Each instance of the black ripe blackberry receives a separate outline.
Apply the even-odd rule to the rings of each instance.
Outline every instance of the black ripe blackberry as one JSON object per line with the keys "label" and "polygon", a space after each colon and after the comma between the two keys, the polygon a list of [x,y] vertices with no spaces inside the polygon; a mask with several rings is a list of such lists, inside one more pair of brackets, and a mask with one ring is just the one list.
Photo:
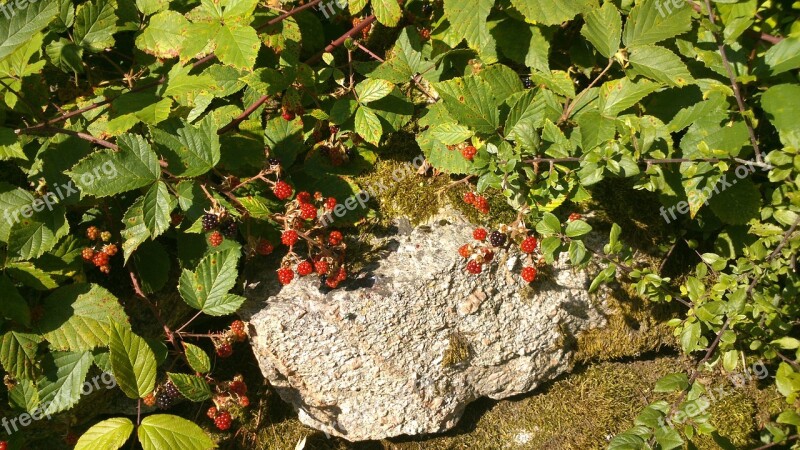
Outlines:
{"label": "black ripe blackberry", "polygon": [[526,76],[522,78],[522,82],[525,88],[527,89],[531,89],[533,85],[533,83],[530,77],[528,76]]}
{"label": "black ripe blackberry", "polygon": [[280,160],[277,158],[269,158],[268,163],[269,161],[270,166],[274,166],[275,167],[280,166]]}
{"label": "black ripe blackberry", "polygon": [[229,238],[233,238],[237,234],[238,228],[237,223],[233,220],[228,220],[221,224],[220,228],[224,236]]}
{"label": "black ripe blackberry", "polygon": [[422,12],[423,14],[428,16],[432,13],[433,9],[433,5],[429,3],[425,3],[422,7]]}
{"label": "black ripe blackberry", "polygon": [[175,385],[171,382],[166,382],[163,388],[163,392],[168,395],[171,399],[176,399],[182,396],[180,392]]}
{"label": "black ripe blackberry", "polygon": [[203,217],[202,221],[203,231],[209,231],[215,228],[219,225],[219,220],[216,214],[210,213],[206,213]]}
{"label": "black ripe blackberry", "polygon": [[493,231],[489,238],[490,243],[495,247],[499,247],[503,246],[506,242],[507,236],[499,231]]}
{"label": "black ripe blackberry", "polygon": [[156,395],[156,403],[159,409],[168,409],[172,406],[173,398],[169,396],[170,395],[163,391]]}

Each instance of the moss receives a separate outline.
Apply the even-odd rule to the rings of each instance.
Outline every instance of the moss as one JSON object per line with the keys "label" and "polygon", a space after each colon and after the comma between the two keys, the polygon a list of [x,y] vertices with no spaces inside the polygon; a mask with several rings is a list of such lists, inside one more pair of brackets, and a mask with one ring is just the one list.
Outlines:
{"label": "moss", "polygon": [[471,348],[469,343],[461,333],[452,333],[449,337],[449,343],[443,357],[442,366],[446,368],[458,365],[469,360],[471,356]]}

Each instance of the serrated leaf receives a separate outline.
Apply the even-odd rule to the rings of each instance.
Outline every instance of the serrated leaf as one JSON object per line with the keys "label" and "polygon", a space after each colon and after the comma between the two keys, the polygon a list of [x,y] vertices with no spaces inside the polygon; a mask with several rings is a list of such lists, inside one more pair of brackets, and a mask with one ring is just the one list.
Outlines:
{"label": "serrated leaf", "polygon": [[29,379],[33,377],[34,370],[38,363],[37,353],[38,345],[42,340],[41,336],[34,334],[12,331],[8,331],[2,335],[2,340],[0,343],[0,360],[6,372],[17,378],[25,378]]}
{"label": "serrated leaf", "polygon": [[168,121],[157,128],[151,128],[154,139],[169,165],[170,170],[173,175],[181,177],[194,177],[204,174],[213,168],[219,163],[221,146],[217,132],[217,127],[213,117],[208,115],[196,126],[192,125],[185,121]]}
{"label": "serrated leaf", "polygon": [[155,241],[146,242],[134,252],[132,262],[140,287],[145,294],[149,294],[154,293],[162,289],[168,281],[170,272],[170,257],[159,242]]}
{"label": "serrated leaf", "polygon": [[82,351],[108,345],[111,327],[111,321],[122,323],[127,323],[128,319],[123,308],[118,302],[115,296],[101,286],[92,284],[74,284],[59,288],[44,300],[43,305],[45,313],[38,325],[39,330],[54,349],[61,350]]}
{"label": "serrated leaf", "polygon": [[142,202],[143,214],[144,222],[150,234],[151,238],[156,238],[164,232],[170,227],[171,219],[170,214],[174,208],[176,203],[164,182],[159,181],[150,188],[144,196]]}
{"label": "serrated leaf", "polygon": [[622,30],[622,22],[621,15],[612,2],[605,2],[600,9],[594,9],[585,15],[585,23],[581,31],[582,35],[587,38],[598,51],[602,55],[607,58],[613,57],[619,49]]}
{"label": "serrated leaf", "polygon": [[455,36],[456,44],[465,38],[470,48],[483,54],[485,62],[496,62],[496,55],[491,61],[491,56],[495,52],[494,48],[488,48],[496,45],[487,28],[487,19],[495,2],[491,0],[444,0],[444,6],[445,14],[450,25],[448,31],[451,36]]}
{"label": "serrated leaf", "polygon": [[29,379],[21,378],[16,380],[16,384],[8,390],[9,403],[12,407],[21,409],[29,413],[34,411],[40,403],[38,391],[33,381]]}
{"label": "serrated leaf", "polygon": [[494,134],[498,127],[499,113],[490,85],[481,78],[474,76],[463,77],[436,84],[436,88],[440,93],[446,108],[452,117],[460,123],[479,133],[486,134]]}
{"label": "serrated leaf", "polygon": [[371,102],[379,100],[390,94],[394,88],[394,85],[388,81],[380,79],[368,79],[356,85],[356,91],[359,101],[363,106]]}
{"label": "serrated leaf", "polygon": [[151,17],[148,25],[144,30],[136,39],[136,45],[140,50],[159,58],[171,58],[179,56],[180,54],[184,38],[183,34],[188,26],[189,22],[183,15],[175,11],[168,10],[159,13]]}
{"label": "serrated leaf", "polygon": [[604,83],[600,90],[600,108],[603,114],[608,117],[613,117],[631,107],[646,97],[660,88],[660,85],[647,80],[641,80],[638,82],[633,82],[626,78],[622,78]]}
{"label": "serrated leaf", "polygon": [[242,26],[232,23],[228,23],[219,27],[215,37],[216,47],[215,53],[221,62],[235,67],[239,69],[252,70],[255,64],[256,57],[261,44],[261,42],[255,30],[251,27],[247,25]]}
{"label": "serrated leaf", "polygon": [[[11,255],[26,260],[37,258],[53,248],[59,240],[69,233],[69,224],[66,218],[66,209],[59,204],[49,211],[41,198],[24,207],[20,220],[12,225],[8,239],[8,249]],[[24,217],[26,213],[32,213],[31,206],[35,209],[39,209],[39,212],[33,212],[29,218]]]}
{"label": "serrated leaf", "polygon": [[371,0],[372,9],[378,21],[382,24],[388,27],[393,27],[397,25],[402,15],[402,12],[396,0]]}
{"label": "serrated leaf", "polygon": [[113,35],[117,30],[116,22],[118,21],[116,13],[117,5],[116,0],[95,0],[79,6],[76,11],[74,30],[74,42],[89,50],[96,52],[100,52],[107,48],[113,47],[114,43]]}
{"label": "serrated leaf", "polygon": [[211,390],[207,382],[202,378],[197,376],[178,373],[167,373],[170,380],[184,397],[193,402],[201,402],[210,398],[212,394]]}
{"label": "serrated leaf", "polygon": [[144,220],[143,204],[144,195],[135,201],[126,212],[123,218],[123,222],[126,226],[121,232],[121,236],[123,240],[122,245],[125,264],[139,246],[150,238],[149,232]]}
{"label": "serrated leaf", "polygon": [[751,219],[759,217],[759,212],[761,208],[761,194],[757,186],[748,179],[736,179],[736,177],[728,176],[732,185],[728,187],[720,186],[720,193],[712,193],[709,202],[712,211],[725,223],[733,225],[742,225],[747,223]]}
{"label": "serrated leaf", "polygon": [[42,364],[44,374],[37,383],[39,390],[44,414],[51,415],[71,408],[80,401],[83,384],[87,374],[92,364],[92,356],[90,352],[54,352],[46,354]]}
{"label": "serrated leaf", "polygon": [[58,3],[54,1],[41,1],[30,3],[22,10],[14,10],[15,14],[10,15],[4,14],[0,15],[0,61],[4,60],[18,48],[28,43],[34,35],[46,27],[58,14]]}
{"label": "serrated leaf", "polygon": [[0,160],[6,160],[14,158],[27,159],[24,153],[23,153],[19,138],[13,130],[8,128],[0,127]]}
{"label": "serrated leaf", "polygon": [[142,398],[154,390],[156,375],[156,360],[153,352],[145,340],[133,333],[130,329],[115,323],[111,329],[109,347],[111,364],[114,376],[120,389],[130,398],[135,399]]}
{"label": "serrated leaf", "polygon": [[240,255],[240,249],[235,249],[211,254],[206,256],[202,259],[194,272],[184,269],[179,281],[179,289],[181,296],[188,305],[211,315],[223,315],[229,313],[233,304],[239,301],[238,296],[229,296],[228,291],[234,287],[238,275],[237,266]]}
{"label": "serrated leaf", "polygon": [[355,115],[355,131],[360,135],[368,142],[377,146],[380,142],[382,134],[381,122],[376,114],[365,107],[359,107]]}
{"label": "serrated leaf", "polygon": [[[119,152],[108,150],[97,152],[82,160],[67,173],[81,189],[81,195],[92,195],[99,198],[111,196],[150,185],[160,179],[161,173],[158,157],[144,138],[137,135],[125,134],[118,137]],[[92,176],[92,182],[84,184],[87,174],[92,175],[96,169],[101,176]]]}
{"label": "serrated leaf", "polygon": [[214,443],[203,431],[199,426],[185,419],[171,415],[156,414],[144,418],[138,430],[138,436],[143,450],[162,450],[169,449],[192,450],[208,450],[215,447]]}
{"label": "serrated leaf", "polygon": [[83,55],[84,49],[76,44],[65,39],[61,38],[53,41],[46,46],[46,54],[52,63],[66,73],[83,73]]}
{"label": "serrated leaf", "polygon": [[122,417],[119,417],[105,420],[94,425],[81,436],[76,445],[75,450],[116,450],[122,447],[126,443],[134,429],[134,425],[129,419]]}
{"label": "serrated leaf", "polygon": [[667,11],[663,8],[674,7],[659,0],[644,0],[633,7],[627,19],[623,36],[623,43],[629,47],[653,44],[679,35],[691,29],[692,8],[689,4],[684,2],[681,7]]}
{"label": "serrated leaf", "polygon": [[204,350],[197,346],[189,343],[183,343],[183,344],[188,363],[193,370],[199,373],[208,373],[211,369],[211,364],[209,356]]}
{"label": "serrated leaf", "polygon": [[794,36],[789,36],[767,50],[764,56],[764,60],[772,69],[772,74],[775,75],[800,67],[800,37]]}
{"label": "serrated leaf", "polygon": [[565,235],[572,238],[583,236],[591,232],[592,228],[588,223],[582,220],[576,220],[569,222],[566,228]]}
{"label": "serrated leaf", "polygon": [[689,387],[688,378],[686,374],[682,373],[672,373],[663,377],[657,381],[654,388],[654,392],[660,392],[664,393],[682,391]]}
{"label": "serrated leaf", "polygon": [[511,0],[511,4],[532,23],[536,22],[546,25],[555,25],[560,24],[573,18],[585,7],[587,2],[582,0]]}
{"label": "serrated leaf", "polygon": [[4,274],[0,274],[0,300],[0,317],[14,321],[25,326],[30,326],[30,309],[26,301],[19,293],[17,289],[8,277]]}
{"label": "serrated leaf", "polygon": [[635,72],[662,83],[672,86],[682,87],[691,83],[693,79],[687,67],[680,58],[671,51],[663,47],[652,45],[640,46],[629,48],[629,60],[632,65]]}
{"label": "serrated leaf", "polygon": [[423,51],[424,45],[415,27],[406,27],[400,34],[393,48],[387,53],[386,61],[373,71],[369,76],[380,78],[396,84],[408,82],[412,77],[419,73],[425,76],[430,76],[435,64],[426,58]]}
{"label": "serrated leaf", "polygon": [[764,110],[768,115],[769,120],[779,132],[781,142],[788,147],[800,148],[800,125],[795,118],[800,114],[800,85],[794,84],[780,84],[769,88],[762,96],[761,103]]}
{"label": "serrated leaf", "polygon": [[544,214],[541,221],[536,225],[536,229],[538,233],[544,236],[548,236],[560,234],[562,230],[561,224],[558,218],[550,212]]}

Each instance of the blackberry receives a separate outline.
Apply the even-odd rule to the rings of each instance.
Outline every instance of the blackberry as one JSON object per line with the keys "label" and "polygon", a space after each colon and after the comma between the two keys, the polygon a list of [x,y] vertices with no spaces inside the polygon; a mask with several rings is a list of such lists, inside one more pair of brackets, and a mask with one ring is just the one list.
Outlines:
{"label": "blackberry", "polygon": [[172,406],[173,398],[169,396],[166,392],[162,391],[156,397],[156,403],[159,409],[168,409]]}
{"label": "blackberry", "polygon": [[209,231],[215,228],[219,225],[219,220],[217,215],[210,213],[206,213],[203,217],[202,221],[203,231]]}
{"label": "blackberry", "polygon": [[526,89],[530,89],[533,87],[533,83],[529,76],[526,76],[522,78],[522,82],[524,86]]}
{"label": "blackberry", "polygon": [[427,16],[431,16],[430,15],[433,11],[433,5],[432,5],[429,3],[424,3],[422,7],[422,13]]}
{"label": "blackberry", "polygon": [[489,240],[493,247],[500,247],[505,244],[507,240],[507,236],[499,231],[493,231],[490,236]]}
{"label": "blackberry", "polygon": [[276,166],[274,167],[280,166],[280,160],[277,158],[269,158],[268,161],[271,167],[272,166]]}
{"label": "blackberry", "polygon": [[233,220],[229,220],[221,224],[220,228],[225,237],[232,238],[237,234],[238,228],[238,224]]}
{"label": "blackberry", "polygon": [[176,399],[181,397],[182,396],[180,392],[175,385],[171,382],[167,382],[164,386],[163,391],[165,393],[172,399]]}

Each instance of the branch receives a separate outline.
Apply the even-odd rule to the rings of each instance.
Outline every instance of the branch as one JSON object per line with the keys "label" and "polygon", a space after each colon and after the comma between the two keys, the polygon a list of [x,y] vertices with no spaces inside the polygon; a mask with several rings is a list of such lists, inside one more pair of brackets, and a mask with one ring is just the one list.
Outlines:
{"label": "branch", "polygon": [[110,142],[93,136],[89,134],[68,129],[53,127],[37,127],[33,128],[21,129],[15,130],[15,133],[19,135],[25,134],[26,135],[40,135],[51,136],[58,133],[74,136],[87,141],[96,145],[99,145],[114,150],[118,150],[118,146]]}
{"label": "branch", "polygon": [[613,66],[614,60],[613,58],[609,58],[608,64],[600,74],[582,91],[577,95],[573,101],[566,103],[564,111],[558,122],[559,124],[564,122],[570,117],[576,105],[581,98],[592,88],[596,85],[599,81],[611,68]]}
{"label": "branch", "polygon": [[[670,159],[643,159],[638,161],[639,164],[654,165],[662,165],[686,163],[694,163],[705,162],[709,163],[732,162],[742,165],[751,166],[767,169],[771,169],[774,167],[766,163],[749,161],[739,158],[731,158],[727,159],[719,158],[700,158],[696,159],[680,158],[672,158]],[[523,161],[530,164],[537,164],[544,163],[557,164],[582,161],[580,157],[546,158],[539,157],[526,160]]]}
{"label": "branch", "polygon": [[[737,103],[739,111],[747,127],[750,140],[755,152],[757,162],[762,163],[763,161],[757,138],[753,127],[750,120],[747,115],[745,106],[741,91],[726,54],[724,40],[723,42],[715,31],[714,36],[717,43],[724,67],[728,75]],[[710,0],[704,0],[708,11],[708,16],[712,25],[716,25],[716,19],[712,9]]]}

